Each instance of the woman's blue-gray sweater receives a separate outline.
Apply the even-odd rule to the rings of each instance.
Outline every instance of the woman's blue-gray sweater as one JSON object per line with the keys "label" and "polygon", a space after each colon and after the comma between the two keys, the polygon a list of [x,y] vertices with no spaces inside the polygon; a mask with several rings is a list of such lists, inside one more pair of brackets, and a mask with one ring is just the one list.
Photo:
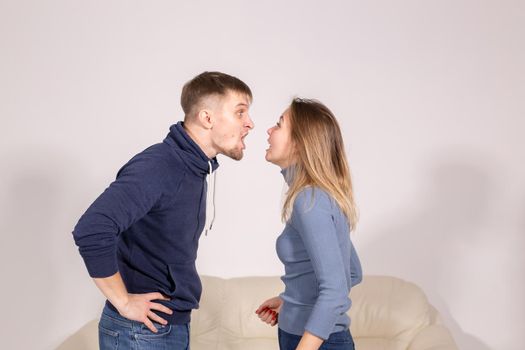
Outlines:
{"label": "woman's blue-gray sweater", "polygon": [[[362,281],[362,273],[360,261],[350,238],[348,221],[332,197],[326,192],[316,187],[309,187],[302,190],[296,197],[291,215],[282,234],[278,237],[276,245],[278,255],[285,267],[285,274],[282,278],[286,290],[280,295],[284,302],[279,315],[279,329],[292,334],[301,335],[306,331],[326,340],[332,333],[348,329],[351,319],[346,315],[351,305],[349,294],[351,287]],[[288,179],[290,169],[283,169],[283,175]]]}

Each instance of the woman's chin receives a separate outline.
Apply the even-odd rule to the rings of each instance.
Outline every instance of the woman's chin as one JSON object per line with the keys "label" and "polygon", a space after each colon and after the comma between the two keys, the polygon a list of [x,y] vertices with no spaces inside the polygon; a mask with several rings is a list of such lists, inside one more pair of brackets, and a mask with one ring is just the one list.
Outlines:
{"label": "woman's chin", "polygon": [[271,158],[270,151],[268,150],[266,150],[265,159],[268,162],[273,163]]}

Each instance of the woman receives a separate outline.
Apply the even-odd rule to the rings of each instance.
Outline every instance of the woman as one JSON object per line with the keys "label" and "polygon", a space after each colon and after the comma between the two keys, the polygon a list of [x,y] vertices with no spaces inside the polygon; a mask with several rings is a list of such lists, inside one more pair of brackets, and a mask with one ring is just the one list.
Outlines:
{"label": "woman", "polygon": [[285,274],[282,278],[286,289],[280,296],[272,298],[262,303],[256,312],[261,320],[273,326],[278,323],[279,346],[281,350],[354,349],[354,343],[349,330],[350,320],[347,313],[351,305],[349,294],[351,287],[359,283],[362,277],[360,262],[350,239],[350,232],[355,226],[357,219],[350,175],[339,125],[330,110],[318,101],[295,98],[274,127],[268,130],[270,147],[266,150],[266,160],[279,166],[289,187],[282,210],[282,218],[286,225],[276,244],[278,256],[285,266]]}

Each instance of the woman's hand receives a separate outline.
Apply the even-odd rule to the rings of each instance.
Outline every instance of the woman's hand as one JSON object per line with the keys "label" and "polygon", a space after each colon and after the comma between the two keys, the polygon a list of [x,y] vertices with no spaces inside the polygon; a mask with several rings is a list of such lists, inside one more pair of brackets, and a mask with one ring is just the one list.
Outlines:
{"label": "woman's hand", "polygon": [[323,339],[320,338],[312,334],[307,331],[305,331],[296,349],[297,350],[318,350],[321,346],[323,343]]}
{"label": "woman's hand", "polygon": [[263,302],[255,312],[262,321],[274,327],[278,322],[278,315],[280,311],[281,307],[283,303],[282,299],[279,297],[274,297]]}

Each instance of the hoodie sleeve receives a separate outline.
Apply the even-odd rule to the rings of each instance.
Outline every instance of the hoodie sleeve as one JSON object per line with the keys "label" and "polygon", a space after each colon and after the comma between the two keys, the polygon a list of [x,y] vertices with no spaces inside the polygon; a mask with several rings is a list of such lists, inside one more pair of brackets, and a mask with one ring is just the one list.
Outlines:
{"label": "hoodie sleeve", "polygon": [[162,184],[165,172],[159,162],[149,158],[139,159],[132,160],[120,170],[115,181],[96,199],[82,216],[73,231],[73,237],[86,266],[90,276],[94,278],[109,277],[118,271],[116,252],[117,235],[124,231],[141,218],[155,205],[162,195]]}
{"label": "hoodie sleeve", "polygon": [[344,264],[337,237],[335,225],[332,216],[333,207],[330,198],[326,192],[318,189],[313,189],[314,197],[312,202],[312,190],[302,190],[295,199],[292,216],[292,223],[297,229],[302,239],[312,264],[319,285],[319,295],[305,326],[305,330],[323,339],[328,339],[338,318],[350,308],[350,302],[348,295],[349,291],[345,277]]}

